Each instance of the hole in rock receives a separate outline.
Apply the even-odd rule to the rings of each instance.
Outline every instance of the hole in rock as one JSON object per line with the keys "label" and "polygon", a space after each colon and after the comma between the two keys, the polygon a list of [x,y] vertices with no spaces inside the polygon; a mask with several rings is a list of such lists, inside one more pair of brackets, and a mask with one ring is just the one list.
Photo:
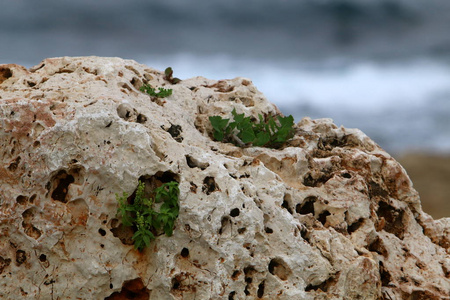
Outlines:
{"label": "hole in rock", "polygon": [[335,285],[339,277],[339,273],[340,275],[339,271],[336,275],[332,276],[331,275],[328,279],[321,283],[316,285],[310,284],[305,288],[305,291],[308,292],[313,290],[316,291],[320,289],[321,291],[326,292],[327,292],[330,287]]}
{"label": "hole in rock", "polygon": [[194,168],[196,167],[202,169],[200,170],[205,170],[208,166],[209,168],[209,163],[203,163],[199,161],[193,157],[189,155],[185,155],[187,164],[190,168]]}
{"label": "hole in rock", "polygon": [[22,226],[24,229],[25,234],[35,239],[38,239],[41,235],[41,231],[32,225],[32,221],[36,212],[36,208],[33,207],[26,210],[22,213],[23,223],[22,221]]}
{"label": "hole in rock", "polygon": [[98,231],[101,236],[105,236],[106,235],[106,231],[104,229],[100,228]]}
{"label": "hole in rock", "polygon": [[134,231],[132,227],[126,226],[122,224],[121,224],[116,227],[110,229],[114,236],[115,237],[119,238],[123,244],[128,245],[133,245],[134,243],[133,239],[132,238],[134,234]]}
{"label": "hole in rock", "polygon": [[382,286],[386,286],[387,287],[391,281],[391,276],[387,269],[386,269],[381,261],[379,263],[379,267],[380,277],[382,284]]}
{"label": "hole in rock", "polygon": [[133,114],[137,113],[135,109],[132,108],[129,104],[123,103],[117,107],[117,113],[119,117],[125,120],[128,120]]}
{"label": "hole in rock", "polygon": [[70,184],[74,183],[75,181],[79,181],[82,176],[82,169],[76,167],[71,169],[67,172],[66,170],[62,170],[58,171],[55,175],[53,175],[50,181],[47,185],[53,188],[51,195],[51,199],[65,203],[69,202],[68,201],[67,196]]}
{"label": "hole in rock", "polygon": [[81,68],[87,73],[94,75],[98,75],[98,70],[96,69],[92,70],[89,68],[85,67]]}
{"label": "hole in rock", "polygon": [[39,259],[41,262],[45,262],[47,259],[46,255],[45,254],[41,254],[39,257]]}
{"label": "hole in rock", "polygon": [[319,177],[314,179],[310,173],[308,175],[304,177],[304,179],[303,183],[305,186],[314,187],[319,187],[323,184],[327,182],[332,176],[332,173],[321,173]]}
{"label": "hole in rock", "polygon": [[309,231],[306,229],[308,228],[302,227],[300,231],[300,234],[303,239],[309,243],[310,242],[309,239]]}
{"label": "hole in rock", "polygon": [[212,194],[211,193],[219,190],[219,188],[215,181],[214,177],[211,177],[209,176],[205,178],[203,182],[203,186],[202,191],[208,195]]}
{"label": "hole in rock", "polygon": [[283,200],[282,207],[286,209],[287,209],[290,214],[293,214],[292,205],[292,196],[289,194],[285,194]]}
{"label": "hole in rock", "polygon": [[372,198],[376,197],[387,198],[389,195],[390,194],[377,183],[372,181],[369,184],[369,197]]}
{"label": "hole in rock", "polygon": [[139,88],[143,85],[142,81],[138,78],[137,77],[133,77],[131,81],[130,82],[135,88],[139,90]]}
{"label": "hole in rock", "polygon": [[142,114],[138,114],[136,121],[138,123],[142,124],[146,122],[148,120],[146,116]]}
{"label": "hole in rock", "polygon": [[305,198],[303,202],[304,203],[298,204],[296,206],[296,211],[297,213],[305,215],[311,213],[314,217],[314,203],[317,199],[318,198],[314,196],[310,196],[306,198]]}
{"label": "hole in rock", "polygon": [[343,173],[341,176],[345,178],[350,179],[352,177],[351,174],[347,173]]}
{"label": "hole in rock", "polygon": [[55,200],[65,203],[67,202],[66,198],[68,190],[69,185],[74,182],[74,178],[73,176],[66,173],[66,171],[60,171],[56,176],[54,179],[56,182],[56,187],[53,191],[51,195],[52,199]]}
{"label": "hole in rock", "polygon": [[192,283],[193,276],[190,273],[186,272],[182,272],[173,277],[171,283],[172,281],[172,291],[176,291],[177,293],[196,292],[196,288]]}
{"label": "hole in rock", "polygon": [[[255,273],[256,273],[256,269],[252,266],[251,265],[244,268],[244,273],[246,277],[251,276]],[[246,280],[247,282],[247,277]]]}
{"label": "hole in rock", "polygon": [[281,206],[284,208],[291,214],[293,213],[291,207],[290,209],[289,203],[285,200],[284,200]]}
{"label": "hole in rock", "polygon": [[378,236],[372,243],[368,245],[368,250],[379,254],[386,258],[388,257],[388,252],[385,247],[383,242]]}
{"label": "hole in rock", "polygon": [[37,196],[38,195],[34,194],[29,198],[29,202],[32,203],[34,203],[35,200]]}
{"label": "hole in rock", "polygon": [[245,233],[246,229],[244,226],[243,228],[239,228],[238,231],[239,234],[241,234]]}
{"label": "hole in rock", "polygon": [[287,265],[282,259],[278,258],[273,258],[270,262],[268,266],[268,269],[271,274],[276,276],[280,278],[280,279],[284,281],[288,279],[290,273],[291,273],[290,269]]}
{"label": "hole in rock", "polygon": [[240,212],[241,211],[237,208],[235,208],[230,211],[230,215],[231,217],[235,217],[239,216]]}
{"label": "hole in rock", "polygon": [[128,93],[124,90],[133,91],[131,87],[126,83],[119,83],[118,85],[124,89],[120,90],[125,93]]}
{"label": "hole in rock", "polygon": [[269,227],[265,227],[265,232],[269,234],[272,234],[273,233],[273,229]]}
{"label": "hole in rock", "polygon": [[26,252],[22,250],[17,250],[16,253],[16,262],[18,266],[19,266],[25,262],[27,258],[26,256]]}
{"label": "hole in rock", "polygon": [[74,70],[68,69],[64,67],[61,68],[54,73],[57,74],[67,73],[69,74],[74,72]]}
{"label": "hole in rock", "polygon": [[170,128],[166,131],[178,142],[182,142],[183,141],[183,137],[181,135],[182,131],[182,127],[180,125],[176,125],[172,124]]}
{"label": "hole in rock", "polygon": [[256,271],[254,267],[253,266],[249,266],[244,268],[245,279],[246,285],[244,292],[247,296],[251,294],[250,293],[249,289],[253,280],[253,276]]}
{"label": "hole in rock", "polygon": [[450,278],[450,269],[446,269],[448,268],[442,263],[441,262],[441,266],[444,274],[446,278]]}
{"label": "hole in rock", "polygon": [[229,229],[230,229],[231,225],[231,221],[229,217],[227,216],[223,217],[222,216],[221,223],[221,227],[218,232],[220,234],[222,234]]}
{"label": "hole in rock", "polygon": [[266,281],[263,281],[259,284],[257,292],[257,296],[258,298],[262,298],[264,294],[265,282]]}
{"label": "hole in rock", "polygon": [[196,194],[197,192],[197,187],[198,189],[197,185],[192,182],[190,182],[190,190],[191,192]]}
{"label": "hole in rock", "polygon": [[385,222],[385,225],[383,229],[387,232],[391,233],[398,237],[398,238],[403,239],[404,235],[405,228],[403,224],[403,219],[404,211],[396,209],[383,201],[379,202],[379,207],[377,211],[377,216],[378,214],[379,219],[384,218]]}
{"label": "hole in rock", "polygon": [[16,171],[21,160],[21,157],[19,156],[6,168],[11,172],[12,172]]}
{"label": "hole in rock", "polygon": [[6,259],[0,256],[0,274],[2,274],[5,268],[6,268],[10,265],[11,261],[11,259],[7,258]]}
{"label": "hole in rock", "polygon": [[0,67],[0,84],[9,78],[12,77],[13,74],[10,68],[6,67]]}
{"label": "hole in rock", "polygon": [[229,293],[228,300],[234,300],[234,297],[236,293],[237,292],[233,291]]}
{"label": "hole in rock", "polygon": [[326,219],[327,216],[332,215],[327,211],[326,210],[324,211],[323,212],[319,214],[318,220],[325,226],[327,220]]}
{"label": "hole in rock", "polygon": [[360,142],[358,138],[351,134],[348,134],[341,137],[333,136],[326,137],[324,138],[320,138],[318,142],[318,148],[322,150],[331,150],[336,147],[356,147],[360,145]]}
{"label": "hole in rock", "polygon": [[363,218],[359,218],[361,219],[357,219],[359,220],[353,223],[349,226],[348,226],[347,230],[349,234],[351,234],[360,228],[364,221],[364,219]]}
{"label": "hole in rock", "polygon": [[27,197],[23,195],[19,195],[16,199],[16,201],[17,203],[22,205],[26,204],[27,200],[28,202],[28,197]]}
{"label": "hole in rock", "polygon": [[182,257],[187,258],[189,255],[189,249],[185,248],[183,248],[180,254],[181,254]]}
{"label": "hole in rock", "polygon": [[131,300],[129,299],[138,300],[148,300],[150,297],[150,291],[145,287],[141,278],[136,278],[136,279],[125,281],[120,292],[114,292],[109,296],[104,299],[107,300]]}
{"label": "hole in rock", "polygon": [[239,270],[235,270],[232,275],[231,278],[235,281],[236,281],[241,273]]}

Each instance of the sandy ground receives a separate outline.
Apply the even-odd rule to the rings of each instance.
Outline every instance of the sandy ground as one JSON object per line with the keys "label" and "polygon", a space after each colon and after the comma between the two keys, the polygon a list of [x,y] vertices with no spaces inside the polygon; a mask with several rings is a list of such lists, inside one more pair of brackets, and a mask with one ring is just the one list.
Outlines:
{"label": "sandy ground", "polygon": [[419,193],[424,211],[429,214],[435,219],[446,217],[450,217],[450,155],[446,156],[442,156],[429,154],[423,154],[416,153],[412,154],[394,155],[394,156],[401,164],[405,168],[413,183],[414,187]]}

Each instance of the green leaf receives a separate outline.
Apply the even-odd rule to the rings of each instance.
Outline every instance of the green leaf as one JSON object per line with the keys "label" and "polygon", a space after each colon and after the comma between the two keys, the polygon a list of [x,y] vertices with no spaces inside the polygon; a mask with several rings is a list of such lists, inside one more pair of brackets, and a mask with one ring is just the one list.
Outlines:
{"label": "green leaf", "polygon": [[173,84],[175,84],[181,81],[179,78],[174,78],[173,75],[173,71],[171,67],[169,67],[165,69],[165,75],[164,79],[165,79]]}
{"label": "green leaf", "polygon": [[162,185],[154,190],[155,198],[160,201],[164,201],[160,208],[160,213],[152,209],[153,199],[148,199],[144,198],[145,185],[141,182],[138,183],[133,204],[129,204],[126,193],[121,197],[116,194],[116,198],[119,203],[117,214],[121,214],[122,222],[125,226],[134,226],[137,230],[132,237],[136,249],[142,250],[143,248],[148,246],[155,237],[151,231],[163,228],[166,233],[172,234],[175,220],[179,214],[178,195],[179,193],[178,182],[173,181]]}
{"label": "green leaf", "polygon": [[216,131],[223,131],[224,129],[227,125],[229,121],[229,119],[223,119],[222,117],[218,116],[210,116],[209,119],[211,123],[211,124]]}
{"label": "green leaf", "polygon": [[224,133],[222,131],[218,132],[220,131],[215,131],[213,134],[215,140],[219,141],[223,141],[224,137]]}
{"label": "green leaf", "polygon": [[269,133],[265,132],[260,132],[256,135],[256,139],[254,143],[252,144],[255,146],[263,146],[267,144],[270,140],[270,136]]}
{"label": "green leaf", "polygon": [[172,89],[170,89],[158,88],[158,92],[156,92],[156,89],[152,87],[148,84],[145,84],[139,88],[139,90],[148,94],[151,96],[156,97],[163,98],[172,95]]}
{"label": "green leaf", "polygon": [[248,128],[241,132],[241,133],[239,137],[241,138],[242,142],[246,143],[250,143],[254,141],[255,137],[255,134],[252,128]]}
{"label": "green leaf", "polygon": [[[278,124],[274,118],[269,116],[266,121],[261,114],[258,115],[259,123],[252,122],[250,117],[247,117],[243,114],[237,114],[235,107],[231,113],[233,117],[233,121],[228,123],[229,119],[223,119],[218,116],[213,116],[209,117],[211,123],[214,129],[213,134],[215,140],[229,142],[238,143],[237,139],[232,137],[236,136],[240,139],[239,146],[244,146],[251,143],[255,146],[277,147],[294,136],[294,119],[291,115],[286,117],[278,116]],[[222,120],[226,120],[227,121],[221,124]]]}
{"label": "green leaf", "polygon": [[173,71],[171,67],[167,67],[165,70],[165,74],[166,78],[171,78],[173,74]]}
{"label": "green leaf", "polygon": [[173,90],[171,89],[158,88],[159,92],[154,95],[157,97],[162,98],[167,97],[171,95],[172,95]]}
{"label": "green leaf", "polygon": [[166,235],[170,237],[171,235],[172,237],[173,232],[173,228],[174,224],[173,223],[169,223],[164,226],[164,231]]}
{"label": "green leaf", "polygon": [[292,115],[288,115],[290,116],[284,117],[278,116],[278,119],[280,123],[281,127],[292,128],[294,125],[294,119]]}
{"label": "green leaf", "polygon": [[233,109],[232,113],[234,120],[237,124],[242,123],[244,119],[245,118],[243,113],[241,114],[237,114],[235,109]]}
{"label": "green leaf", "polygon": [[277,128],[276,129],[276,124],[273,118],[270,118],[268,122],[269,127],[272,134],[275,133]]}

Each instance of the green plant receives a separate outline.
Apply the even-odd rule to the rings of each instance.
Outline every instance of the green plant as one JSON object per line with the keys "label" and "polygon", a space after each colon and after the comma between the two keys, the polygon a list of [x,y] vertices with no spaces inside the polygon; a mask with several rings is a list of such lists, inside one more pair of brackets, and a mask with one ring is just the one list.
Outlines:
{"label": "green plant", "polygon": [[216,140],[221,141],[231,142],[239,146],[243,147],[249,144],[255,146],[259,146],[276,148],[280,146],[294,136],[294,120],[292,115],[285,117],[277,116],[278,124],[273,117],[269,116],[267,120],[264,120],[263,116],[259,114],[259,123],[252,122],[250,117],[245,117],[244,114],[237,114],[234,108],[232,112],[233,117],[233,121],[230,122],[230,119],[225,119],[219,116],[210,116],[209,119],[213,128],[213,135]]}
{"label": "green plant", "polygon": [[167,97],[171,95],[172,95],[172,89],[170,89],[158,88],[158,92],[156,92],[156,89],[150,86],[152,85],[149,84],[143,84],[145,85],[141,86],[139,90],[148,94],[151,96],[161,98]]}
{"label": "green plant", "polygon": [[[162,185],[154,190],[154,199],[150,199],[144,198],[144,192],[145,184],[139,181],[138,187],[136,191],[136,195],[132,203],[129,203],[127,193],[124,192],[122,196],[116,194],[116,198],[119,204],[117,213],[121,215],[123,225],[128,226],[132,226],[136,229],[132,238],[136,249],[140,250],[149,245],[151,241],[155,239],[155,232],[162,229],[167,236],[172,236],[174,224],[179,212],[178,197],[179,193],[178,182],[173,181]],[[153,203],[163,202],[158,211],[154,210]]]}
{"label": "green plant", "polygon": [[173,84],[175,84],[181,81],[179,78],[174,78],[173,75],[173,71],[171,67],[169,67],[165,69],[165,74],[164,79],[168,81]]}

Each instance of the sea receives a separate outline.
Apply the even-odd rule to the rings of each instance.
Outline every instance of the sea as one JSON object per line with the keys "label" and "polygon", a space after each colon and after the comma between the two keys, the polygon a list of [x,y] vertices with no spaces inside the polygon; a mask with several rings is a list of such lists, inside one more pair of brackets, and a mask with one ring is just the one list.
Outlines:
{"label": "sea", "polygon": [[18,0],[0,2],[0,63],[15,63],[30,67],[48,57],[71,56],[116,56],[133,60],[161,70],[171,65],[175,76],[184,79],[196,76],[218,79],[245,77],[251,79],[258,89],[286,115],[292,114],[298,122],[304,117],[333,119],[336,125],[362,130],[382,147],[393,154],[418,151],[450,154],[450,0],[232,0],[222,1],[200,0],[132,0],[124,1],[58,0]]}

